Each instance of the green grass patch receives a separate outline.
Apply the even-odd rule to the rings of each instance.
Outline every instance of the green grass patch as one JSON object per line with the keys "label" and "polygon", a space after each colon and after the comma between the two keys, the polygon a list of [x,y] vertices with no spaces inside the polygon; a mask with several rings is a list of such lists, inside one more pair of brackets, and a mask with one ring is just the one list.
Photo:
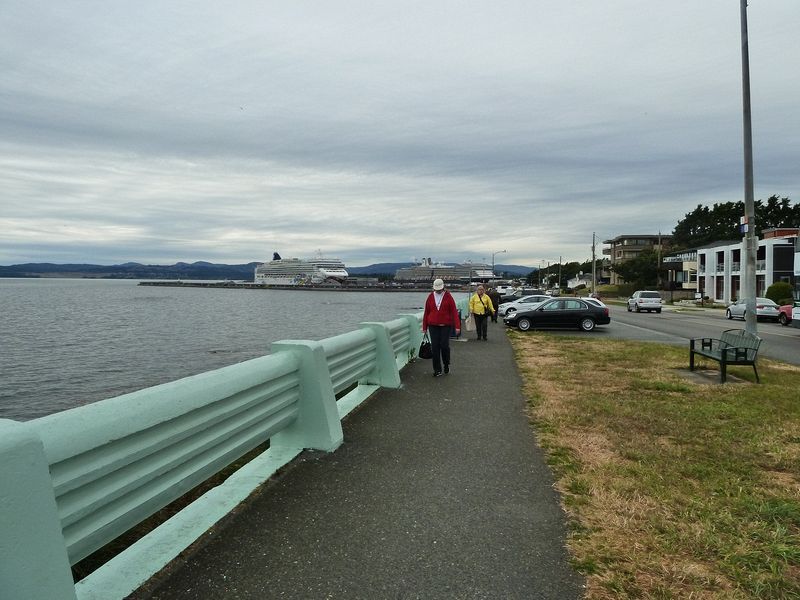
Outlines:
{"label": "green grass patch", "polygon": [[800,393],[800,368],[767,360],[759,361],[760,385],[753,383],[751,367],[733,368],[728,371],[745,382],[707,385],[687,379],[688,348],[633,342],[512,332],[511,336],[529,400],[529,415],[554,471],[571,524],[569,541],[575,567],[587,576],[589,598],[800,598]]}

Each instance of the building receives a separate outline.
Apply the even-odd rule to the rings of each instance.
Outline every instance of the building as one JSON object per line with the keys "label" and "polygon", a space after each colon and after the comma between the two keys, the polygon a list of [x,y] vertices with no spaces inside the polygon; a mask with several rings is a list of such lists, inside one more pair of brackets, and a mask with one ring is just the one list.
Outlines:
{"label": "building", "polygon": [[640,234],[636,235],[621,235],[602,243],[611,247],[603,248],[602,252],[609,257],[610,282],[614,286],[625,282],[613,269],[616,265],[635,258],[643,251],[649,249],[662,254],[668,249],[672,239],[672,235],[657,235]]}
{"label": "building", "polygon": [[[744,240],[732,242],[721,242],[697,249],[697,291],[711,300],[726,304],[739,298],[744,267],[743,261],[745,257]],[[798,242],[799,228],[781,228],[762,231],[763,239],[758,240],[758,246],[756,256],[756,296],[763,297],[769,286],[778,281],[786,281],[794,288],[796,298],[800,292],[798,285],[800,274],[800,246]]]}
{"label": "building", "polygon": [[667,271],[667,287],[671,290],[679,290],[688,293],[693,293],[697,291],[698,271],[698,249],[690,249],[662,257],[662,268]]}

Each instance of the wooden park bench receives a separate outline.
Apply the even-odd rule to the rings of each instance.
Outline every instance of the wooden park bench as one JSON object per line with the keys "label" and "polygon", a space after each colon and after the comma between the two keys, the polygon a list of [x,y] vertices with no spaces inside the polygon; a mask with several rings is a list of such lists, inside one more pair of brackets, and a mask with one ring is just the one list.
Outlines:
{"label": "wooden park bench", "polygon": [[721,382],[725,383],[726,378],[727,365],[752,365],[756,376],[756,381],[760,383],[756,367],[756,361],[761,340],[759,337],[741,329],[730,329],[723,332],[719,339],[713,338],[696,338],[690,340],[690,370],[694,371],[694,358],[695,354],[718,361],[720,365]]}

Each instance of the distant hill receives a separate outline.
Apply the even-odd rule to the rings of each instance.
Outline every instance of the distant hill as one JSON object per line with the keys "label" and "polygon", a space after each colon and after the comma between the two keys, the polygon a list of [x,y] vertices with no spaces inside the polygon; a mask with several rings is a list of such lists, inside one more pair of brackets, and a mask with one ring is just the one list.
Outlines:
{"label": "distant hill", "polygon": [[190,264],[180,262],[173,265],[146,265],[130,262],[117,265],[31,263],[6,266],[0,266],[0,277],[70,277],[124,279],[160,279],[235,280],[253,280],[256,262],[236,265],[216,264],[201,261]]}
{"label": "distant hill", "polygon": [[[256,262],[232,265],[198,261],[193,263],[178,262],[172,265],[146,265],[134,262],[128,262],[117,265],[34,263],[0,266],[0,277],[13,278],[31,278],[54,277],[125,279],[246,280],[253,281]],[[379,275],[393,276],[399,268],[413,266],[412,261],[401,263],[378,263],[361,267],[346,267],[351,276]],[[525,276],[537,269],[525,266],[496,264],[495,269],[498,273],[504,272],[516,276]]]}

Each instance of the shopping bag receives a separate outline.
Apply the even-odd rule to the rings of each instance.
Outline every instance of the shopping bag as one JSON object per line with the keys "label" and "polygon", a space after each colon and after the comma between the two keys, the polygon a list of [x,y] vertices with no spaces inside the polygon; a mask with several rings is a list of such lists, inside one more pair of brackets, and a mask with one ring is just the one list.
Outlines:
{"label": "shopping bag", "polygon": [[424,359],[432,359],[432,348],[429,336],[426,332],[420,345],[418,353],[418,357]]}
{"label": "shopping bag", "polygon": [[465,320],[465,330],[468,332],[472,332],[476,330],[476,327],[473,314],[471,313],[470,313]]}

